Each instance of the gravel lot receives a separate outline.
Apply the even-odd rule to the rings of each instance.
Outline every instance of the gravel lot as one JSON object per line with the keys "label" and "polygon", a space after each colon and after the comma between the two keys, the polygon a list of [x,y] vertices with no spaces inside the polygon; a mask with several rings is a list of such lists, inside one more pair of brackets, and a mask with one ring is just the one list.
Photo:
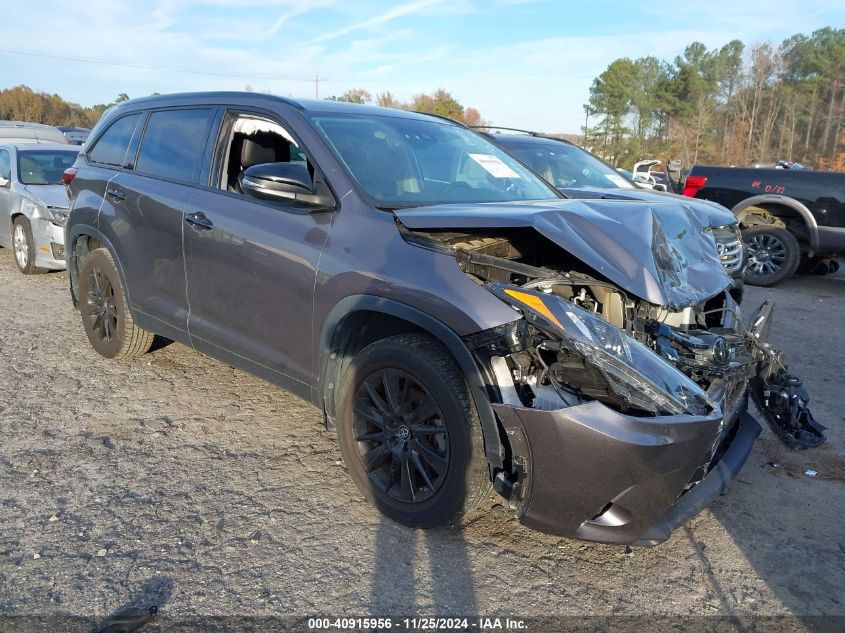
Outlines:
{"label": "gravel lot", "polygon": [[[808,452],[787,452],[766,428],[731,490],[663,545],[648,550],[589,544],[539,534],[523,528],[499,506],[480,514],[461,530],[414,531],[386,521],[362,499],[344,470],[334,436],[320,427],[321,415],[301,400],[175,343],[137,360],[122,364],[103,360],[91,350],[69,298],[65,273],[22,277],[8,249],[0,252],[0,630],[25,629],[31,616],[82,616],[73,626],[83,631],[128,607],[160,606],[162,617],[224,616],[413,614],[554,615],[845,615],[845,275],[795,278],[775,289],[749,289],[745,306],[748,311],[766,297],[778,302],[773,340],[793,358],[791,368],[808,383],[817,419],[829,427],[829,443]],[[819,471],[815,479],[802,474],[807,467]]]}

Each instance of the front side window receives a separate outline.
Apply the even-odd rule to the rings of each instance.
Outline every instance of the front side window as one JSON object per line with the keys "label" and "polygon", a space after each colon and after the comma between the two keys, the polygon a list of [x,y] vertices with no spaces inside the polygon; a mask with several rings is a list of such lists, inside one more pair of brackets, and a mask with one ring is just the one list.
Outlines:
{"label": "front side window", "polygon": [[197,182],[208,137],[215,110],[208,108],[201,109],[185,109],[153,112],[145,129],[135,170],[142,174],[183,182]]}
{"label": "front side window", "polygon": [[59,150],[53,151],[19,151],[17,157],[17,166],[18,180],[24,185],[61,185],[63,172],[73,165],[78,155],[76,151]]}
{"label": "front side window", "polygon": [[96,142],[92,149],[88,150],[88,157],[93,162],[116,167],[124,167],[127,161],[127,152],[135,130],[141,119],[141,114],[137,113],[120,118],[115,121]]}
{"label": "front side window", "polygon": [[547,184],[489,141],[474,133],[458,126],[437,121],[402,117],[329,113],[312,115],[311,120],[358,183],[379,208],[397,208],[445,203],[510,201],[551,199],[559,196]]}
{"label": "front side window", "polygon": [[308,160],[304,151],[289,132],[276,122],[257,116],[243,114],[231,116],[230,125],[224,127],[225,132],[223,138],[221,177],[217,186],[222,189],[237,193],[243,193],[240,188],[239,178],[246,169],[255,165],[269,163],[286,163],[299,164],[306,168],[313,177],[313,167]]}

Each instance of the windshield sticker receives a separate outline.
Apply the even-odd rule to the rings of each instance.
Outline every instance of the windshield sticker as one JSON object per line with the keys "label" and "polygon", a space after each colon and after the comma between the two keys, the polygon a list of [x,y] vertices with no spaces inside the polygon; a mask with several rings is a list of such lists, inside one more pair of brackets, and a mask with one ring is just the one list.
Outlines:
{"label": "windshield sticker", "polygon": [[609,181],[618,186],[625,188],[625,187],[629,188],[631,187],[631,183],[621,176],[613,174],[606,174],[605,176]]}
{"label": "windshield sticker", "polygon": [[521,176],[507,165],[501,159],[494,155],[482,154],[468,154],[470,158],[480,165],[484,169],[493,176],[497,178],[521,178]]}

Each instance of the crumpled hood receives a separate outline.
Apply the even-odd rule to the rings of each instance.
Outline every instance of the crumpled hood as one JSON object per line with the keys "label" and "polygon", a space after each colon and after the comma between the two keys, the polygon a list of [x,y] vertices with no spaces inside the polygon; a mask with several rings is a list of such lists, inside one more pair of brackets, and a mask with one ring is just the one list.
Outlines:
{"label": "crumpled hood", "polygon": [[558,188],[562,193],[571,198],[584,199],[635,200],[649,202],[662,202],[672,198],[689,209],[690,212],[696,215],[708,226],[714,228],[736,224],[737,220],[733,213],[725,207],[715,202],[687,197],[677,194],[637,188],[601,188],[584,186],[576,188]]}
{"label": "crumpled hood", "polygon": [[732,281],[719,261],[713,236],[706,230],[708,226],[698,215],[689,213],[687,207],[670,198],[649,203],[624,200],[551,200],[545,201],[440,205],[396,210],[395,214],[401,223],[410,229],[462,229],[531,227],[629,293],[654,304],[677,310],[700,303],[731,286]]}
{"label": "crumpled hood", "polygon": [[64,185],[25,185],[23,188],[27,193],[31,199],[43,205],[67,209],[70,207],[66,189]]}

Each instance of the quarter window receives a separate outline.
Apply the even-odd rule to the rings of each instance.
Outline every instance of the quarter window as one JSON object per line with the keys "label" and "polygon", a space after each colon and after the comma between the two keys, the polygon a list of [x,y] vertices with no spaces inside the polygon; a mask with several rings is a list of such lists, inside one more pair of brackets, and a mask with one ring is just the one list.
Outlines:
{"label": "quarter window", "polygon": [[93,162],[118,167],[125,167],[127,160],[127,152],[136,127],[141,119],[141,114],[137,113],[117,119],[97,141],[94,146],[88,153],[89,159]]}
{"label": "quarter window", "polygon": [[181,109],[152,112],[142,140],[136,170],[147,175],[184,182],[197,182],[210,128],[214,113],[214,109]]}
{"label": "quarter window", "polygon": [[11,179],[11,164],[10,155],[9,151],[4,149],[0,149],[0,176],[7,179]]}

